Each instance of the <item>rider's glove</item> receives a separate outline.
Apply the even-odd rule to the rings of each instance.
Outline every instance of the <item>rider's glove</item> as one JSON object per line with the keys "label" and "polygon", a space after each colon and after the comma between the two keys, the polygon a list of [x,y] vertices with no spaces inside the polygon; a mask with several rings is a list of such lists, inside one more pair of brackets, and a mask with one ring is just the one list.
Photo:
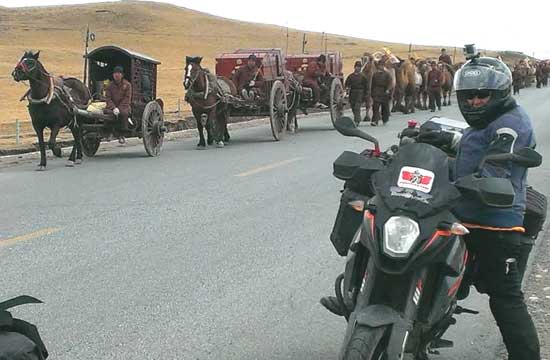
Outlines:
{"label": "rider's glove", "polygon": [[249,84],[250,87],[254,87],[255,85],[255,81],[253,80],[251,80]]}
{"label": "rider's glove", "polygon": [[113,114],[116,116],[118,116],[120,114],[120,110],[118,108],[114,108],[113,110]]}

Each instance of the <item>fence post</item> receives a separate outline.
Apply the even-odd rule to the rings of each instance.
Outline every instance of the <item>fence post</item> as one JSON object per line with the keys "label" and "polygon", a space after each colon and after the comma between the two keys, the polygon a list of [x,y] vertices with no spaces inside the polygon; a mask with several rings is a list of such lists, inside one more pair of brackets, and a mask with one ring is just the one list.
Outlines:
{"label": "fence post", "polygon": [[19,119],[16,119],[16,145],[19,145],[20,143],[20,123]]}

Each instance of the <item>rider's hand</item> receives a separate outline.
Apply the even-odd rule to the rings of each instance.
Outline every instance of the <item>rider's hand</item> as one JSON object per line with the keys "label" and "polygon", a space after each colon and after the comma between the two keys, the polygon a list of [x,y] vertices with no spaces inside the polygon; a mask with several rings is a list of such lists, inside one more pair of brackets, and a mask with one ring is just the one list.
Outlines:
{"label": "rider's hand", "polygon": [[255,81],[253,80],[251,80],[249,84],[250,87],[254,87],[255,85]]}
{"label": "rider's hand", "polygon": [[453,142],[453,134],[445,131],[435,130],[430,130],[428,131],[421,131],[418,137],[418,141],[424,143],[430,144],[437,147],[446,145],[451,146]]}
{"label": "rider's hand", "polygon": [[118,116],[120,114],[120,110],[118,108],[114,108],[113,110],[113,114],[116,116]]}

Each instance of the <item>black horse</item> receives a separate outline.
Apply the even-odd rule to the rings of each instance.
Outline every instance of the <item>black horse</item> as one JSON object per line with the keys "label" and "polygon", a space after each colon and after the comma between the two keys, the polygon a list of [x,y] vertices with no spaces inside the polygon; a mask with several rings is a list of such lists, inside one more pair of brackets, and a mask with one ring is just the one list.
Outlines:
{"label": "black horse", "polygon": [[223,147],[225,142],[229,142],[230,138],[227,128],[229,113],[228,104],[222,100],[225,93],[235,96],[237,91],[233,83],[228,79],[211,74],[200,66],[202,57],[187,57],[186,59],[186,64],[183,84],[186,91],[185,100],[191,105],[194,116],[196,120],[200,139],[197,148],[202,149],[206,149],[206,144],[203,132],[204,127],[206,127],[207,133],[207,142],[209,146],[215,142],[218,147]]}
{"label": "black horse", "polygon": [[41,154],[41,158],[38,170],[46,170],[46,151],[43,130],[48,127],[51,131],[49,147],[57,158],[62,156],[61,148],[56,143],[56,136],[61,128],[68,126],[72,132],[74,143],[67,165],[71,167],[82,162],[81,135],[75,108],[86,108],[90,101],[91,97],[87,88],[80,80],[73,78],[65,78],[55,77],[47,72],[38,59],[40,51],[36,53],[27,50],[19,61],[12,72],[12,76],[16,82],[28,80],[30,84],[30,90],[20,99],[29,101],[28,107],[33,127],[37,134]]}

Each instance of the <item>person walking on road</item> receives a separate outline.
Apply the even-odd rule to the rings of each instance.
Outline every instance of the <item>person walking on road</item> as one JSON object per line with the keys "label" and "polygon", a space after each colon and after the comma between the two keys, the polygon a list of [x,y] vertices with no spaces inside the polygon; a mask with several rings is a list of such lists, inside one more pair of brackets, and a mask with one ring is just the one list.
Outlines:
{"label": "person walking on road", "polygon": [[368,95],[368,80],[366,76],[362,73],[362,65],[361,61],[356,61],[354,65],[354,72],[347,77],[345,81],[345,87],[349,95],[350,102],[351,108],[353,112],[355,124],[359,124],[361,121],[361,108],[363,101]]}
{"label": "person walking on road", "polygon": [[441,71],[437,67],[437,63],[433,60],[431,64],[431,69],[428,75],[428,82],[429,102],[430,111],[434,113],[436,105],[438,110],[441,110],[441,102],[442,80],[443,75]]}
{"label": "person walking on road", "polygon": [[373,103],[373,115],[371,123],[372,126],[377,126],[381,118],[384,125],[389,121],[390,114],[389,107],[389,103],[391,91],[392,81],[391,75],[385,70],[383,61],[379,61],[376,65],[376,70],[372,78],[371,88]]}

